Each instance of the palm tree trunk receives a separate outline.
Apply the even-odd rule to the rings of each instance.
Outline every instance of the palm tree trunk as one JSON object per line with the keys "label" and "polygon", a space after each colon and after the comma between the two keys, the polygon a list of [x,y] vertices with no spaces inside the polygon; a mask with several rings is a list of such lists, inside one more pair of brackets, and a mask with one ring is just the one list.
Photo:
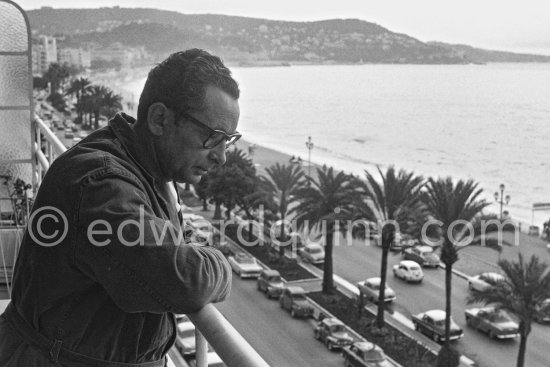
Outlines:
{"label": "palm tree trunk", "polygon": [[333,271],[332,254],[333,242],[333,238],[332,227],[327,233],[326,237],[325,254],[323,281],[322,292],[326,294],[334,294]]}
{"label": "palm tree trunk", "polygon": [[452,263],[448,263],[450,264],[446,264],[445,275],[445,309],[446,313],[445,324],[445,346],[447,349],[450,348],[450,331],[451,309],[451,302],[452,280]]}
{"label": "palm tree trunk", "polygon": [[[279,241],[285,241],[285,217],[284,213],[281,212],[281,223],[282,221],[281,229],[279,237]],[[284,255],[285,251],[285,247],[281,245],[279,247],[279,254],[282,258]]]}
{"label": "palm tree trunk", "polygon": [[216,200],[215,203],[215,208],[213,220],[214,219],[218,220],[221,219],[221,202]]}
{"label": "palm tree trunk", "polygon": [[518,352],[517,363],[517,367],[524,367],[525,355],[526,351],[526,347],[528,334],[525,332],[524,327],[522,327],[520,333],[520,344]]}
{"label": "palm tree trunk", "polygon": [[390,243],[391,245],[391,241],[385,244],[383,243],[382,249],[381,270],[380,276],[381,280],[377,308],[377,318],[376,323],[378,328],[383,328],[385,323],[384,318],[385,301],[384,300],[385,296],[387,265]]}
{"label": "palm tree trunk", "polygon": [[[249,220],[248,227],[248,240],[249,242],[253,242],[253,224],[252,220]],[[260,236],[257,237],[260,238]]]}

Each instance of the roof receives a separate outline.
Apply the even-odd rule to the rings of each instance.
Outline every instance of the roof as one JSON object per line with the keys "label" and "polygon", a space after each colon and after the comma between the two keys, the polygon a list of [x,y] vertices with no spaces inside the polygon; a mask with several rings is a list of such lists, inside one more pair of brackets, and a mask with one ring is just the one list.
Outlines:
{"label": "roof", "polygon": [[363,351],[367,351],[373,349],[379,349],[381,348],[377,345],[373,343],[366,341],[360,341],[362,342],[357,342],[353,344],[360,350]]}
{"label": "roof", "polygon": [[446,316],[446,312],[442,310],[436,309],[432,310],[430,310],[425,312],[426,315],[437,321],[442,320],[444,320]]}
{"label": "roof", "polygon": [[406,266],[409,267],[415,267],[420,268],[419,264],[416,262],[412,260],[404,260],[400,261],[401,264]]}
{"label": "roof", "polygon": [[419,251],[426,252],[433,252],[434,250],[434,248],[428,245],[419,245],[421,246],[416,246],[416,247]]}
{"label": "roof", "polygon": [[264,271],[263,269],[263,273],[268,276],[280,276],[280,273],[276,270],[269,269],[265,269]]}
{"label": "roof", "polygon": [[251,256],[243,252],[240,252],[234,255],[236,256],[233,256],[237,259],[248,259],[252,258]]}
{"label": "roof", "polygon": [[369,278],[365,280],[365,284],[367,282],[375,285],[378,284],[378,285],[381,284],[381,278],[379,277],[371,277],[373,278]]}
{"label": "roof", "polygon": [[305,245],[305,247],[312,248],[316,248],[323,249],[323,246],[321,244],[317,243],[309,243]]}
{"label": "roof", "polygon": [[328,326],[339,325],[345,325],[341,321],[335,318],[325,318],[321,321],[324,323],[328,325]]}
{"label": "roof", "polygon": [[480,276],[482,276],[493,279],[502,279],[505,277],[502,274],[494,272],[485,272],[480,274]]}
{"label": "roof", "polygon": [[292,294],[305,294],[305,290],[301,287],[293,286],[292,286],[285,288]]}

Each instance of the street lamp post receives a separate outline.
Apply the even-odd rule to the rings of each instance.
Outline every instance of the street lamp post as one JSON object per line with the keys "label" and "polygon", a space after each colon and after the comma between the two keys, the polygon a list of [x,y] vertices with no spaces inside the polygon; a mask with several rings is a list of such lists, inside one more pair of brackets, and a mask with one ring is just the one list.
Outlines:
{"label": "street lamp post", "polygon": [[314,145],[311,139],[311,136],[308,136],[308,138],[305,144],[308,150],[308,174],[310,180],[311,178],[311,150],[313,149]]}
{"label": "street lamp post", "polygon": [[496,202],[500,203],[500,219],[502,219],[503,213],[503,206],[504,204],[508,205],[512,196],[508,195],[504,196],[505,185],[501,184],[499,187],[500,191],[500,194],[498,191],[494,193],[494,197]]}

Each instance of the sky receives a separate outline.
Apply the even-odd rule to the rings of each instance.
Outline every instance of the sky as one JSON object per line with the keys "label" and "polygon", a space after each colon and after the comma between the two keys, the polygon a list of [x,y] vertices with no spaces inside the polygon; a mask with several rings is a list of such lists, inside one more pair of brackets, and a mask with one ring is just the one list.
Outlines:
{"label": "sky", "polygon": [[158,0],[153,2],[142,0],[14,0],[25,10],[36,9],[46,5],[56,8],[91,8],[116,6],[154,8],[177,11],[186,14],[199,14],[210,13],[293,21],[310,21],[339,18],[356,18],[378,24],[394,32],[403,33],[423,41],[437,41],[466,44],[476,47],[499,50],[534,53],[550,55],[550,0],[544,0],[375,0],[341,0],[335,1],[313,0],[195,0]]}

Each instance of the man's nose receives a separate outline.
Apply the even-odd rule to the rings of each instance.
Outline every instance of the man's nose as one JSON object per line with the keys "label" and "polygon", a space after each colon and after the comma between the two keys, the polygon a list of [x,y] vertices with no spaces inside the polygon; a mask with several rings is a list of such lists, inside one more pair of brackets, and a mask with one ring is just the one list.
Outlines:
{"label": "man's nose", "polygon": [[209,159],[215,164],[220,166],[225,164],[226,160],[226,143],[227,142],[223,141],[222,142],[210,150]]}

